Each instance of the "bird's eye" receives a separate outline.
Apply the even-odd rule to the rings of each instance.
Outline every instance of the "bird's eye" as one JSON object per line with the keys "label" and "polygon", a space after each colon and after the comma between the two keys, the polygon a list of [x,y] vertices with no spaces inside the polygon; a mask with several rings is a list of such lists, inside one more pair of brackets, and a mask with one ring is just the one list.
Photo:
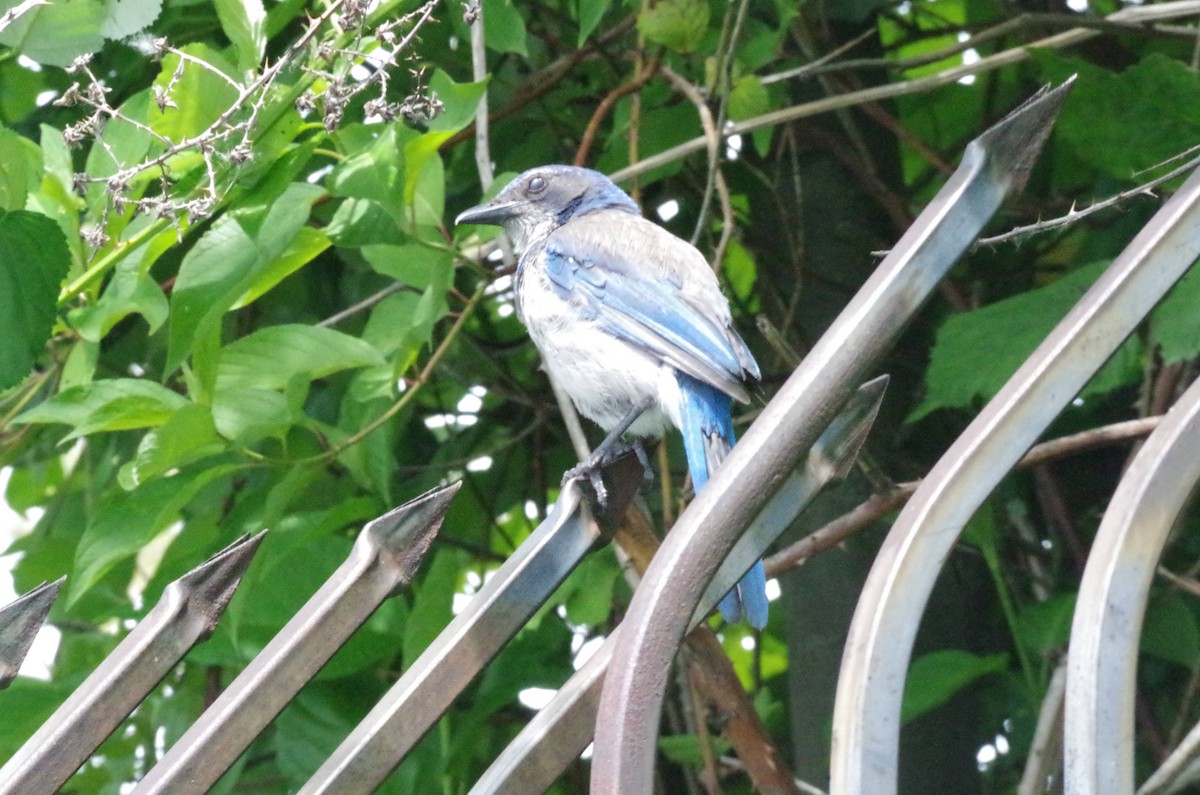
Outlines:
{"label": "bird's eye", "polygon": [[545,190],[547,186],[547,182],[542,176],[534,176],[527,182],[527,192],[531,194],[538,194]]}

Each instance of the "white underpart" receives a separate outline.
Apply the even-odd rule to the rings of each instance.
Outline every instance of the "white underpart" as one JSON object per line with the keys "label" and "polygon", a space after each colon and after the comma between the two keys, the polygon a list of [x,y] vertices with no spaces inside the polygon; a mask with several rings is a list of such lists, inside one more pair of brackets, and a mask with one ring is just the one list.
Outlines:
{"label": "white underpart", "polygon": [[602,331],[596,322],[578,319],[578,313],[552,289],[544,273],[531,269],[525,273],[519,296],[522,317],[554,380],[571,398],[580,412],[607,430],[619,423],[637,402],[652,398],[656,404],[635,422],[629,432],[635,436],[661,435],[668,421],[678,427],[680,423],[680,394],[674,370],[636,347]]}

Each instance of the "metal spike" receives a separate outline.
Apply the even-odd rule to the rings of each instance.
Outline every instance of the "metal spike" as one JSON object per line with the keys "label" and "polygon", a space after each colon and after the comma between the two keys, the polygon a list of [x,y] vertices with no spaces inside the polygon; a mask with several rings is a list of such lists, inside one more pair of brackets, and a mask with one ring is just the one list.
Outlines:
{"label": "metal spike", "polygon": [[[518,795],[545,791],[592,740],[601,685],[616,644],[617,629],[517,736],[472,788],[472,795],[499,793]],[[847,472],[876,418],[888,379],[884,375],[863,385],[813,446],[805,466],[793,473],[739,541],[716,574],[694,614],[688,631],[700,623],[770,544],[790,526],[798,514],[827,483]]]}
{"label": "metal spike", "polygon": [[365,525],[346,560],[203,714],[135,788],[134,793],[205,793],[302,687],[389,595],[411,580],[440,525],[460,482],[428,492]]}
{"label": "metal spike", "polygon": [[264,533],[244,537],[166,587],[158,603],[0,770],[0,795],[17,795],[57,791],[160,681],[194,644],[209,635],[259,546]]}
{"label": "metal spike", "polygon": [[[603,691],[592,768],[592,792],[598,795],[649,791],[652,786],[658,723],[672,659],[705,588],[739,536],[765,504],[774,484],[786,477],[871,367],[899,334],[904,325],[992,215],[1045,134],[1030,125],[1050,126],[1063,93],[1048,93],[1002,121],[989,134],[967,148],[961,165],[776,395],[668,535],[633,598]],[[1009,125],[1020,129],[1020,136],[1004,133]]]}
{"label": "metal spike", "polygon": [[40,628],[44,622],[64,582],[65,576],[52,583],[42,583],[0,609],[0,690],[6,689],[16,676]]}
{"label": "metal spike", "polygon": [[833,792],[885,794],[895,791],[902,692],[916,631],[933,585],[964,525],[1009,470],[1141,320],[1200,255],[1200,172],[1195,172],[1149,222],[941,458],[901,512],[875,560],[856,609],[839,678],[834,717],[831,778]]}
{"label": "metal spike", "polygon": [[[552,513],[501,567],[355,729],[299,792],[305,795],[371,791],[381,783],[471,681],[544,602],[602,536],[576,481],[564,486]],[[625,456],[607,470],[613,482],[606,505],[609,515],[621,515],[642,480],[642,471],[633,456]]]}

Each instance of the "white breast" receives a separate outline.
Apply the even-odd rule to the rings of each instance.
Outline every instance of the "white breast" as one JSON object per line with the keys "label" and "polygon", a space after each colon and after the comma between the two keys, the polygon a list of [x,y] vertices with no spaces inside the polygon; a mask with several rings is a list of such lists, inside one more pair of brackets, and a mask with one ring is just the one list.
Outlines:
{"label": "white breast", "polygon": [[679,425],[679,393],[673,370],[639,349],[600,330],[595,322],[579,319],[579,314],[552,290],[544,273],[530,266],[523,272],[517,299],[521,316],[553,379],[571,398],[580,412],[607,430],[617,424],[638,403],[651,398],[657,404],[643,415],[630,431],[634,436],[660,435],[667,420]]}

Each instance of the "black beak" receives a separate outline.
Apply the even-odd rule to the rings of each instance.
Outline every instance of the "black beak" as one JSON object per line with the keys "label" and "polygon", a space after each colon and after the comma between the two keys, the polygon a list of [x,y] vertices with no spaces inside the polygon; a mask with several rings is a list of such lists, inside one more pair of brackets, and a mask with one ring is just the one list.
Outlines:
{"label": "black beak", "polygon": [[494,201],[465,210],[459,214],[455,220],[456,225],[466,224],[501,225],[515,215],[518,202],[498,202]]}

